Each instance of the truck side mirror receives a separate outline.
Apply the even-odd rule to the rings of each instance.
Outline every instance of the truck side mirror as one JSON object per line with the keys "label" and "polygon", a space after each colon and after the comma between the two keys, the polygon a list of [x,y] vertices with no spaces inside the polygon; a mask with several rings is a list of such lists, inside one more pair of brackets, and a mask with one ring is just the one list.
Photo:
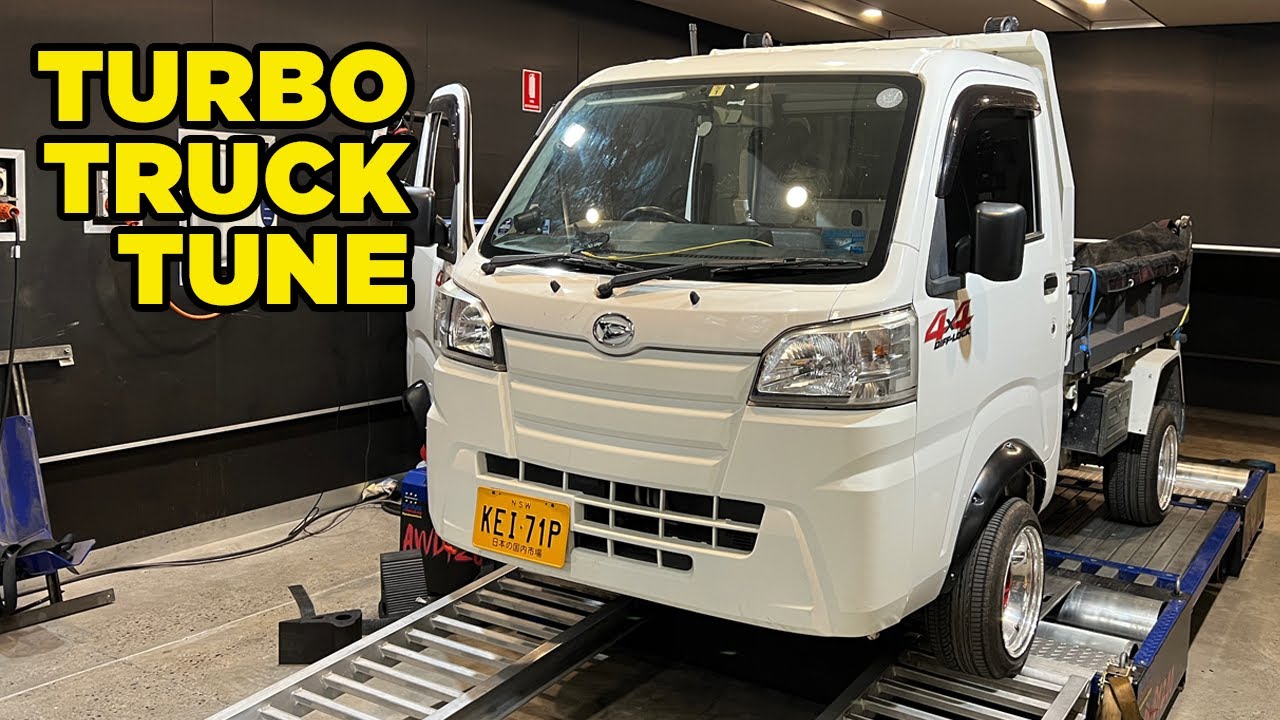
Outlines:
{"label": "truck side mirror", "polygon": [[1000,282],[1015,280],[1022,274],[1026,236],[1026,209],[1017,203],[981,202],[975,209],[974,237],[972,242],[971,261],[972,272],[991,281]]}
{"label": "truck side mirror", "polygon": [[413,421],[419,439],[425,438],[426,432],[427,414],[431,404],[431,399],[426,383],[419,379],[402,392],[401,396],[402,406],[408,413]]}
{"label": "truck side mirror", "polygon": [[435,191],[429,187],[421,187],[407,186],[406,191],[414,205],[417,215],[410,223],[409,227],[413,233],[413,244],[418,247],[430,247],[443,244],[448,242],[448,228],[436,212]]}
{"label": "truck side mirror", "polygon": [[451,84],[442,87],[434,93],[428,105],[423,144],[421,149],[419,175],[427,186],[433,186],[437,154],[442,132],[446,130],[452,134],[454,150],[454,181],[453,208],[447,234],[436,245],[437,257],[447,263],[455,263],[459,254],[464,252],[474,243],[475,229],[472,198],[472,184],[471,103],[468,91],[460,84]]}

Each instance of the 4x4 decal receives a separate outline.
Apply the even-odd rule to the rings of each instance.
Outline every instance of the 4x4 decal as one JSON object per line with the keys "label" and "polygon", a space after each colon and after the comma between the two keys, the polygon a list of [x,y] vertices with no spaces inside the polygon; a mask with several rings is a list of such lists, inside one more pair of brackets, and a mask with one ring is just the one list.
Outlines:
{"label": "4x4 decal", "polygon": [[935,315],[928,328],[924,337],[925,343],[933,343],[933,349],[936,350],[967,336],[971,333],[973,317],[970,313],[970,300],[963,300],[956,309],[954,317],[948,319],[946,310],[941,310]]}

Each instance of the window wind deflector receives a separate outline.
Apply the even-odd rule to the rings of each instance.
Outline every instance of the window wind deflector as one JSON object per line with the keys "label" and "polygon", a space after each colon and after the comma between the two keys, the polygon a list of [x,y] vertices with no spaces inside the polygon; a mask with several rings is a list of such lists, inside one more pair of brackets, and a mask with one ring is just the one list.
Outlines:
{"label": "window wind deflector", "polygon": [[557,262],[577,267],[613,273],[623,273],[640,270],[637,266],[615,261],[591,257],[576,253],[549,253],[547,254],[518,254],[495,257],[482,264],[481,269],[487,275],[491,275],[499,268],[516,265],[534,265]]}
{"label": "window wind deflector", "polygon": [[794,270],[845,270],[858,269],[866,266],[865,262],[861,260],[842,258],[784,258],[771,260],[749,261],[738,264],[714,267],[711,271],[711,276],[774,272],[784,272]]}
{"label": "window wind deflector", "polygon": [[703,268],[709,264],[705,261],[698,261],[677,265],[670,265],[656,268],[639,270],[618,275],[598,285],[596,289],[596,294],[600,299],[611,297],[615,289],[633,285],[655,278],[668,278]]}

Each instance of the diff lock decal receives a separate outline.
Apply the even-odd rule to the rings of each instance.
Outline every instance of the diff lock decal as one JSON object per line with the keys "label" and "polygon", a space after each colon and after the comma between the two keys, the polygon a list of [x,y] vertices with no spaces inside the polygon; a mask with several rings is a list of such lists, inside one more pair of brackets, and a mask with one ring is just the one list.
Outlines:
{"label": "diff lock decal", "polygon": [[938,311],[929,325],[924,338],[925,343],[933,343],[933,349],[938,350],[971,334],[973,317],[970,313],[970,300],[964,300],[956,307],[954,317],[948,318],[947,309]]}

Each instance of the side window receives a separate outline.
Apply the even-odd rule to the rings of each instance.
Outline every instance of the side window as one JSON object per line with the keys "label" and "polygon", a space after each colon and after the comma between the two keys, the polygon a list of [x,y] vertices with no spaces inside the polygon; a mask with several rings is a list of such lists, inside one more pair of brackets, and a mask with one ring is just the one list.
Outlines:
{"label": "side window", "polygon": [[1004,108],[995,108],[978,113],[968,130],[957,165],[955,180],[945,200],[948,246],[952,269],[968,267],[968,252],[973,232],[975,206],[982,202],[1020,203],[1026,210],[1028,242],[1038,238],[1041,226],[1037,197],[1033,114],[1027,111]]}

